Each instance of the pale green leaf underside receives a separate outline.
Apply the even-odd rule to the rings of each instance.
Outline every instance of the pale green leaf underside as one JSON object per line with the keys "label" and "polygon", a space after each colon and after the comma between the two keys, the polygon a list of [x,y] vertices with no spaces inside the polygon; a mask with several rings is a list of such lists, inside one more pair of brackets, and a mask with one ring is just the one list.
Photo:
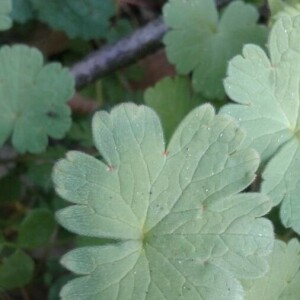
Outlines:
{"label": "pale green leaf underside", "polygon": [[36,10],[39,19],[49,24],[52,28],[66,32],[67,35],[72,38],[79,37],[86,39],[105,37],[109,26],[109,19],[114,13],[114,0],[63,0],[65,1],[57,0],[46,1],[42,0],[30,0],[34,9]]}
{"label": "pale green leaf underside", "polygon": [[12,23],[11,17],[9,16],[12,10],[12,4],[11,0],[1,0],[0,3],[0,31],[3,30],[9,29],[11,27]]}
{"label": "pale green leaf underside", "polygon": [[62,138],[71,125],[70,110],[66,104],[72,95],[74,88],[74,81],[68,71],[56,63],[49,64],[44,66],[42,55],[38,50],[24,46],[17,45],[12,47],[5,46],[1,48],[0,53],[0,146],[11,136],[12,143],[16,150],[21,153],[27,151],[34,153],[43,151],[47,145],[48,136],[55,138]]}
{"label": "pale green leaf underside", "polygon": [[281,241],[276,241],[274,247],[273,252],[269,259],[270,267],[269,271],[261,278],[249,282],[245,281],[244,283],[245,289],[245,293],[244,300],[299,300],[300,290],[300,273],[299,269],[300,265],[300,245],[297,239],[293,239],[287,244]]}
{"label": "pale green leaf underside", "polygon": [[299,45],[300,35],[300,17],[293,18],[283,17],[278,20],[272,29],[269,40],[270,59],[261,48],[253,45],[244,46],[243,54],[236,57],[229,63],[228,76],[225,81],[225,87],[230,98],[242,105],[226,105],[222,112],[233,116],[238,119],[242,127],[246,129],[247,136],[242,147],[252,146],[259,152],[264,163],[271,159],[263,174],[262,191],[270,195],[273,200],[273,204],[276,205],[283,201],[281,208],[281,218],[284,225],[300,232],[299,177],[299,162],[300,158],[299,137],[300,122],[299,111],[300,49]]}
{"label": "pale green leaf underside", "polygon": [[178,127],[166,151],[161,127],[158,117],[150,108],[128,104],[117,106],[110,114],[101,111],[95,115],[93,121],[94,141],[106,164],[88,155],[77,152],[69,152],[66,158],[56,164],[53,175],[56,191],[65,199],[75,204],[59,211],[57,217],[60,223],[69,230],[82,235],[120,240],[118,244],[77,249],[67,254],[62,261],[65,266],[74,272],[84,276],[68,283],[63,289],[61,294],[63,299],[130,299],[134,300],[151,299],[196,299],[211,300],[242,299],[242,288],[234,276],[254,278],[263,274],[267,267],[265,258],[272,249],[273,239],[272,227],[269,221],[260,217],[270,210],[270,200],[261,194],[238,194],[252,181],[259,162],[258,154],[250,149],[236,150],[245,136],[232,119],[224,116],[215,116],[213,108],[208,104],[193,110]]}
{"label": "pale green leaf underside", "polygon": [[224,98],[225,94],[222,81],[225,76],[228,60],[238,53],[239,53],[245,43],[254,43],[262,45],[265,41],[266,35],[266,31],[265,27],[257,25],[258,14],[256,10],[253,6],[236,1],[228,5],[221,17],[219,17],[213,0],[191,0],[187,1],[177,0],[170,0],[164,8],[164,20],[172,29],[164,36],[164,41],[168,58],[171,63],[175,64],[178,72],[184,74],[193,72],[193,85],[196,91],[200,92],[207,97],[220,99]]}
{"label": "pale green leaf underside", "polygon": [[169,77],[163,79],[153,87],[147,89],[144,95],[145,103],[149,106],[154,109],[159,116],[164,130],[164,134],[166,141],[169,141],[176,128],[185,116],[195,107],[201,103],[201,97],[193,96],[191,92],[190,82],[187,77],[183,77],[178,76],[173,79]]}
{"label": "pale green leaf underside", "polygon": [[300,5],[299,0],[268,0],[268,2],[270,9],[272,17],[275,20],[281,17],[286,16],[294,17],[297,16],[300,12]]}

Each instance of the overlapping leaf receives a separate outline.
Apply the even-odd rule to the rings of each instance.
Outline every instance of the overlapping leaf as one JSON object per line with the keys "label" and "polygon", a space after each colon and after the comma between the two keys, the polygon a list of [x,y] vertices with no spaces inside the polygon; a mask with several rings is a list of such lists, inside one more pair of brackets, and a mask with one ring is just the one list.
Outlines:
{"label": "overlapping leaf", "polygon": [[9,15],[11,12],[12,8],[12,4],[11,0],[1,0],[0,3],[0,31],[3,30],[9,29],[11,27],[12,23],[11,19]]}
{"label": "overlapping leaf", "polygon": [[272,17],[275,20],[283,16],[289,16],[293,17],[297,16],[300,12],[300,5],[299,0],[284,0],[286,1],[280,0],[268,0],[268,2],[270,9]]}
{"label": "overlapping leaf", "polygon": [[114,5],[112,0],[84,0],[86,1],[78,0],[53,0],[49,1],[39,0],[30,0],[40,19],[49,24],[52,28],[66,32],[71,38],[78,37],[86,39],[105,37],[109,26],[109,18],[114,14]]}
{"label": "overlapping leaf", "polygon": [[185,116],[195,107],[201,103],[201,99],[197,96],[192,94],[190,86],[190,82],[187,78],[178,76],[173,79],[169,77],[163,79],[153,87],[147,89],[144,95],[145,103],[156,111],[159,116],[161,120],[164,131],[166,141],[168,141],[174,132],[176,128]]}
{"label": "overlapping leaf", "polygon": [[270,34],[269,45],[270,59],[262,49],[257,46],[249,45],[244,47],[243,54],[236,57],[229,63],[228,77],[225,81],[225,87],[228,94],[233,100],[239,103],[226,106],[222,111],[236,117],[248,133],[244,145],[251,145],[260,152],[263,162],[265,162],[272,158],[268,164],[263,174],[264,181],[262,187],[262,191],[271,195],[274,206],[283,201],[281,208],[281,218],[284,225],[300,232],[300,154],[299,139],[300,119],[299,115],[300,101],[299,89],[300,75],[300,49],[299,45],[300,35],[300,17],[293,18],[283,17],[276,22]]}
{"label": "overlapping leaf", "polygon": [[272,249],[273,239],[272,227],[269,221],[260,217],[269,211],[271,202],[267,197],[257,193],[239,194],[253,179],[260,159],[253,149],[236,150],[245,136],[232,119],[225,116],[216,116],[211,105],[204,105],[193,110],[178,127],[166,151],[161,126],[157,115],[149,107],[124,104],[113,109],[111,113],[100,112],[95,115],[93,121],[93,131],[95,144],[106,163],[79,152],[69,152],[66,158],[57,163],[54,169],[53,178],[58,194],[74,204],[58,212],[57,217],[60,223],[69,230],[81,235],[117,240],[117,243],[80,248],[70,252],[63,257],[62,262],[68,269],[82,276],[68,283],[61,292],[62,299],[126,299],[139,300],[146,299],[161,300],[191,299],[214,300],[242,299],[243,290],[236,277],[255,278],[265,273],[267,268],[266,259]]}
{"label": "overlapping leaf", "polygon": [[12,135],[12,143],[18,152],[22,152],[29,151],[34,153],[39,152],[45,149],[47,145],[47,136],[55,138],[62,138],[71,125],[70,110],[66,103],[72,95],[74,88],[74,84],[73,79],[67,70],[62,68],[59,64],[54,63],[43,66],[43,59],[40,52],[32,48],[17,45],[12,47],[5,46],[1,48],[0,53],[0,146]]}
{"label": "overlapping leaf", "polygon": [[245,300],[298,300],[300,293],[300,273],[299,269],[300,265],[300,244],[295,238],[287,244],[281,241],[276,241],[272,255],[270,258],[270,269],[263,277],[253,281],[253,282],[244,281],[245,291]]}
{"label": "overlapping leaf", "polygon": [[184,74],[193,72],[193,85],[196,91],[201,92],[205,97],[221,99],[225,96],[222,80],[225,77],[228,60],[239,53],[245,43],[249,43],[264,44],[266,36],[266,31],[265,27],[257,25],[258,14],[256,10],[253,6],[237,1],[235,1],[226,8],[220,18],[219,17],[213,0],[191,0],[187,1],[177,0],[170,0],[168,4],[164,7],[164,20],[171,28],[164,38],[168,59],[175,64],[178,72]]}

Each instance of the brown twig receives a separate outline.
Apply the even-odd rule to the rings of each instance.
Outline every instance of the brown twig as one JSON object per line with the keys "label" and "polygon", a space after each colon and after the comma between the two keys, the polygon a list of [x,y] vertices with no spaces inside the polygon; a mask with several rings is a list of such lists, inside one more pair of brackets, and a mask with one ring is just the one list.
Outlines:
{"label": "brown twig", "polygon": [[[70,72],[74,76],[77,88],[82,87],[100,77],[104,76],[130,64],[144,57],[153,52],[162,46],[161,40],[168,29],[161,16],[155,20],[149,23],[143,27],[137,30],[130,35],[118,41],[114,44],[106,46],[97,51],[93,52],[71,67]],[[227,4],[233,0],[216,0],[217,7],[220,8]]]}

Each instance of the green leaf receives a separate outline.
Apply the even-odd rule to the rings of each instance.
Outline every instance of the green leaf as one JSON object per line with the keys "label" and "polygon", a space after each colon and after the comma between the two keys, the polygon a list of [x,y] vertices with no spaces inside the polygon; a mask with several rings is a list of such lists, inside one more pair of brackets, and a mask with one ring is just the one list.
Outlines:
{"label": "green leaf", "polygon": [[176,128],[182,120],[196,105],[201,103],[201,98],[191,94],[190,82],[187,78],[178,76],[173,79],[168,77],[161,80],[154,87],[146,89],[144,96],[145,103],[156,111],[160,118],[164,131],[166,141],[169,141]]}
{"label": "green leaf", "polygon": [[268,0],[268,4],[270,8],[272,19],[276,20],[277,19],[283,16],[288,16],[293,17],[297,16],[300,12],[300,5],[299,0],[288,0],[284,1],[280,0]]}
{"label": "green leaf", "polygon": [[105,37],[108,29],[109,29],[109,19],[114,13],[114,5],[112,0],[84,0],[86,1],[78,0],[53,0],[49,1],[39,0],[30,0],[34,8],[37,12],[39,19],[45,22],[55,29],[64,31],[70,38],[80,37],[86,39]]}
{"label": "green leaf", "polygon": [[11,15],[14,20],[21,23],[24,23],[32,18],[33,18],[34,14],[30,0],[12,0],[13,8],[12,13]]}
{"label": "green leaf", "polygon": [[300,293],[300,273],[299,269],[300,265],[300,244],[295,238],[287,244],[281,241],[276,241],[272,255],[269,260],[270,262],[270,269],[263,277],[253,281],[254,282],[245,282],[245,300],[298,300]]}
{"label": "green leaf", "polygon": [[12,4],[11,0],[1,0],[0,5],[0,31],[2,30],[6,30],[10,28],[12,24],[12,21],[9,15],[11,13],[12,9]]}
{"label": "green leaf", "polygon": [[0,205],[11,201],[17,201],[21,196],[21,182],[19,176],[18,176],[12,172],[11,172],[0,178]]}
{"label": "green leaf", "polygon": [[21,225],[19,230],[19,234],[17,239],[17,243],[20,247],[29,248],[35,248],[40,247],[46,244],[49,240],[53,232],[55,226],[55,222],[54,218],[53,213],[46,209],[35,209],[28,213],[28,214]]}
{"label": "green leaf", "polygon": [[195,299],[216,300],[241,299],[243,291],[236,277],[255,278],[265,273],[267,269],[266,257],[272,249],[273,237],[271,222],[259,217],[270,211],[270,199],[262,194],[239,194],[254,178],[260,159],[253,149],[236,150],[245,136],[232,119],[225,116],[216,116],[211,105],[201,106],[192,111],[179,126],[166,150],[159,118],[152,109],[132,104],[123,104],[113,109],[110,114],[103,111],[96,114],[93,120],[93,133],[95,145],[106,163],[88,155],[74,151],[68,153],[66,158],[55,164],[53,177],[57,193],[66,200],[75,204],[57,212],[57,219],[66,229],[81,235],[118,240],[118,243],[81,248],[71,251],[62,258],[62,262],[69,270],[82,276],[68,283],[61,292],[62,299],[130,299],[134,300],[151,299]]}
{"label": "green leaf", "polygon": [[62,68],[58,63],[53,63],[43,66],[43,59],[41,54],[38,50],[24,46],[19,45],[11,47],[5,46],[0,49],[0,142],[0,147],[12,134],[12,143],[16,150],[21,153],[28,151],[33,153],[37,153],[45,150],[47,143],[47,136],[54,138],[62,138],[71,125],[70,110],[66,103],[72,95],[74,88],[74,81],[67,69]]}
{"label": "green leaf", "polygon": [[227,62],[242,49],[243,44],[248,43],[264,44],[266,36],[266,28],[256,24],[258,17],[258,12],[253,6],[236,1],[228,5],[221,17],[219,17],[213,0],[191,0],[187,1],[177,0],[171,0],[164,6],[164,20],[172,29],[164,36],[164,41],[168,58],[171,63],[175,64],[178,72],[182,74],[187,74],[193,71],[193,85],[195,90],[207,97],[220,99],[224,98],[225,94],[222,81],[226,73]]}
{"label": "green leaf", "polygon": [[272,29],[269,40],[269,58],[259,46],[249,45],[244,47],[243,54],[236,57],[229,63],[228,76],[225,82],[226,91],[232,100],[236,101],[239,105],[233,104],[225,106],[222,112],[236,117],[247,132],[247,138],[242,146],[250,146],[258,150],[264,163],[270,160],[263,174],[262,191],[270,195],[273,201],[273,205],[277,205],[282,201],[281,212],[281,220],[286,227],[292,227],[295,231],[300,232],[300,210],[299,199],[300,187],[298,182],[299,178],[300,162],[299,132],[300,126],[299,108],[300,52],[299,44],[300,36],[300,17],[293,18],[283,17],[278,20]]}
{"label": "green leaf", "polygon": [[73,141],[76,141],[80,145],[84,147],[91,147],[93,144],[90,124],[89,119],[85,119],[77,122],[73,122],[72,126],[67,136],[67,137]]}
{"label": "green leaf", "polygon": [[33,273],[34,265],[33,261],[28,255],[21,251],[16,251],[10,256],[4,259],[0,265],[0,290],[8,290],[22,287],[29,283],[31,279]]}
{"label": "green leaf", "polygon": [[111,43],[115,42],[131,32],[132,32],[133,28],[130,22],[126,19],[119,19],[109,31],[107,31],[106,37],[108,42]]}

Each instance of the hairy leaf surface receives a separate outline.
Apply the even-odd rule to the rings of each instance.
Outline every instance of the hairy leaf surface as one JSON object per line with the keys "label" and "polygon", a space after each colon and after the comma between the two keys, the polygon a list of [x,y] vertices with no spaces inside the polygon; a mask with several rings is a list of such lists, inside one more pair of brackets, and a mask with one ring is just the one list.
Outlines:
{"label": "hairy leaf surface", "polygon": [[3,30],[9,29],[11,27],[12,23],[11,17],[9,16],[12,10],[12,4],[11,0],[1,0],[0,3],[0,31]]}
{"label": "hairy leaf surface", "polygon": [[242,299],[242,288],[236,277],[255,278],[265,273],[267,269],[266,257],[272,249],[273,241],[272,225],[269,221],[260,217],[269,211],[271,202],[268,197],[257,193],[239,194],[254,178],[259,162],[258,154],[252,149],[237,150],[244,137],[234,120],[225,116],[216,116],[212,107],[207,105],[196,108],[180,124],[166,150],[159,118],[152,109],[132,104],[124,104],[113,109],[110,114],[101,111],[95,115],[93,121],[94,142],[105,162],[79,152],[69,152],[66,158],[56,164],[53,175],[56,190],[61,197],[75,204],[57,212],[57,218],[64,227],[77,234],[101,238],[111,238],[118,243],[76,249],[65,255],[61,261],[69,270],[82,276],[68,283],[61,292],[62,299],[130,299],[134,300],[149,299],[190,299],[215,300]]}
{"label": "hairy leaf surface", "polygon": [[287,244],[279,240],[275,242],[274,249],[272,254],[269,260],[270,264],[270,270],[262,277],[251,282],[244,281],[245,290],[245,300],[298,300],[300,293],[300,273],[299,269],[300,265],[300,245],[297,239],[293,239]]}
{"label": "hairy leaf surface", "polygon": [[40,19],[49,24],[52,28],[66,32],[68,36],[72,38],[79,37],[86,39],[105,37],[109,26],[109,18],[114,14],[114,7],[113,0],[63,0],[65,1],[57,0],[46,1],[42,0],[30,0]]}
{"label": "hairy leaf surface", "polygon": [[25,46],[16,45],[12,47],[5,46],[1,48],[0,53],[0,146],[12,135],[12,143],[16,150],[21,153],[27,151],[34,153],[43,151],[47,145],[47,136],[55,138],[62,138],[71,125],[70,110],[66,103],[72,95],[74,88],[74,81],[67,69],[63,69],[59,63],[53,63],[43,66],[43,57],[39,51]]}
{"label": "hairy leaf surface", "polygon": [[299,115],[300,103],[299,87],[300,77],[300,49],[299,45],[300,35],[300,18],[282,17],[277,21],[272,29],[269,40],[269,57],[259,46],[249,45],[244,47],[243,54],[236,57],[230,62],[225,87],[228,94],[238,105],[234,104],[228,105],[222,111],[236,117],[247,132],[247,137],[244,141],[244,146],[253,146],[260,154],[264,163],[269,161],[263,174],[263,180],[262,191],[270,195],[273,200],[273,204],[278,205],[282,200],[281,213],[281,218],[284,225],[300,232],[300,200],[299,196],[300,190],[299,178],[300,162],[299,132],[300,128],[300,119]]}
{"label": "hairy leaf surface", "polygon": [[265,27],[257,25],[258,14],[256,10],[253,6],[236,1],[228,5],[221,16],[219,17],[213,0],[191,0],[187,1],[177,0],[170,0],[164,8],[164,21],[172,28],[164,37],[168,59],[171,63],[175,64],[178,72],[184,74],[193,72],[193,85],[196,91],[201,92],[205,97],[221,99],[224,98],[225,94],[222,81],[226,74],[227,61],[239,52],[245,43],[254,43],[262,45],[265,41],[266,37],[266,31]]}

